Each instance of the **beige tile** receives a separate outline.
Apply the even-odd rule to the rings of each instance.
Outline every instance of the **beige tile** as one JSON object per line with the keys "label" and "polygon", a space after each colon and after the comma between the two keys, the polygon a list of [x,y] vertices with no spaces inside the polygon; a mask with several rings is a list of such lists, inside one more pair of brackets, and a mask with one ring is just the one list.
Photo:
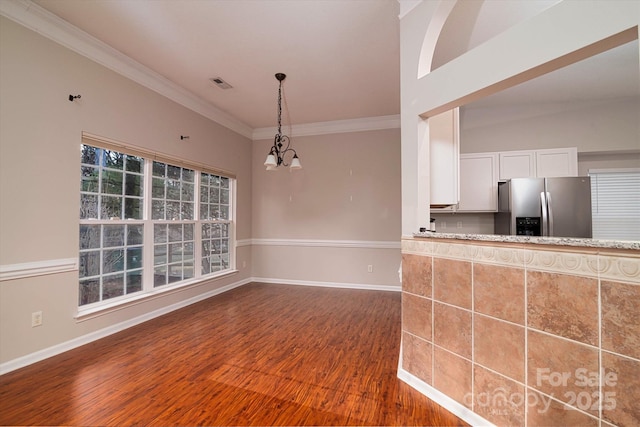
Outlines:
{"label": "beige tile", "polygon": [[526,272],[527,280],[527,296],[528,326],[557,335],[594,345],[598,345],[598,288],[596,279],[561,274],[533,271]]}
{"label": "beige tile", "polygon": [[507,267],[524,268],[524,250],[520,247],[505,247],[495,246],[478,246],[476,254],[474,258],[474,262],[485,264],[501,265]]}
{"label": "beige tile", "polygon": [[524,293],[525,293],[524,269],[474,263],[473,269],[473,283],[474,311],[524,325],[525,313],[524,309],[525,305]]}
{"label": "beige tile", "polygon": [[427,297],[432,297],[432,258],[427,256],[423,256],[407,254],[402,254],[402,286],[404,291]]}
{"label": "beige tile", "polygon": [[434,257],[468,261],[472,261],[476,255],[478,250],[478,247],[474,245],[467,245],[465,241],[448,240],[434,243],[433,250]]}
{"label": "beige tile", "polygon": [[598,380],[593,383],[589,380],[598,374],[599,361],[597,349],[572,341],[529,330],[528,335],[528,352],[527,356],[528,370],[527,385],[579,409],[597,416],[598,410],[592,410],[590,405],[584,408],[580,407],[576,397],[580,394],[592,396],[599,391]]}
{"label": "beige tile", "polygon": [[438,258],[434,258],[434,299],[468,309],[472,308],[472,290],[471,285],[472,281],[471,270],[471,262]]}
{"label": "beige tile", "polygon": [[429,384],[433,384],[432,377],[433,345],[419,338],[407,333],[403,333],[402,348],[402,368],[423,381]]}
{"label": "beige tile", "polygon": [[603,281],[601,285],[602,335],[602,347],[607,350],[640,359],[640,286],[636,285]]}
{"label": "beige tile", "polygon": [[602,401],[603,407],[603,419],[619,426],[640,426],[640,361],[630,359],[605,352],[602,355],[603,377],[603,397]]}
{"label": "beige tile", "polygon": [[527,426],[534,427],[542,426],[549,427],[598,427],[599,423],[598,419],[554,400],[549,397],[529,389],[527,395],[527,404],[528,408],[527,417]]}
{"label": "beige tile", "polygon": [[599,278],[606,280],[619,281],[640,284],[640,258],[637,253],[626,256],[610,256],[600,255],[598,259],[599,263]]}
{"label": "beige tile", "polygon": [[409,253],[419,255],[431,255],[433,250],[433,243],[425,239],[402,239],[401,243],[401,247],[402,253]]}
{"label": "beige tile", "polygon": [[501,426],[523,426],[525,417],[525,390],[524,386],[494,373],[475,364],[474,369],[474,378],[473,411],[494,424]]}
{"label": "beige tile", "polygon": [[434,368],[433,383],[434,387],[451,398],[464,405],[470,408],[472,399],[468,399],[472,392],[472,363],[438,347],[434,347]]}
{"label": "beige tile", "polygon": [[434,343],[461,356],[471,359],[472,353],[471,349],[472,333],[472,320],[471,312],[435,302],[434,305]]}
{"label": "beige tile", "polygon": [[585,252],[578,248],[572,248],[567,250],[563,250],[555,248],[549,248],[552,250],[541,250],[536,246],[536,250],[526,249],[524,255],[524,260],[527,270],[544,271],[554,273],[573,275],[584,277],[598,278],[599,273],[598,262],[598,255],[592,252]]}
{"label": "beige tile", "polygon": [[432,300],[430,299],[403,292],[402,297],[402,312],[403,330],[429,341],[433,341],[432,334]]}
{"label": "beige tile", "polygon": [[480,315],[474,315],[474,361],[478,364],[482,365],[498,372],[514,380],[521,382],[525,382],[525,328]]}

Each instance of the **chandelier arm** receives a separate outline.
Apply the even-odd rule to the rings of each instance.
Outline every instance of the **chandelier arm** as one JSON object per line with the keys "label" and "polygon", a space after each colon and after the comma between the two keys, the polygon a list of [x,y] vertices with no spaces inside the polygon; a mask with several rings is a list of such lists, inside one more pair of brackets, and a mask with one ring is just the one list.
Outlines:
{"label": "chandelier arm", "polygon": [[282,135],[281,140],[282,142],[286,141],[286,146],[282,152],[283,153],[292,149],[290,148],[291,142],[290,137],[286,135]]}
{"label": "chandelier arm", "polygon": [[281,164],[286,167],[291,165],[288,163],[286,163],[285,159],[285,155],[289,152],[293,152],[295,156],[297,154],[293,148],[289,148],[290,144],[290,139],[285,134],[282,139],[286,138],[287,142],[287,146],[284,150],[280,151]]}

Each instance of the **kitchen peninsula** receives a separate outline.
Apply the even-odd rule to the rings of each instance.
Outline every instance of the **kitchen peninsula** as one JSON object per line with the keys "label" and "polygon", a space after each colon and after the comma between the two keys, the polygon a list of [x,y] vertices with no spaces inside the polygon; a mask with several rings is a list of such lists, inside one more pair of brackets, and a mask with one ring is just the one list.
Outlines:
{"label": "kitchen peninsula", "polygon": [[622,242],[576,239],[433,233],[418,233],[402,240],[402,276],[403,338],[399,377],[432,398],[469,419],[478,416],[497,425],[599,425],[600,420],[619,425],[634,425],[640,418],[637,402],[640,398],[640,289],[640,242]]}

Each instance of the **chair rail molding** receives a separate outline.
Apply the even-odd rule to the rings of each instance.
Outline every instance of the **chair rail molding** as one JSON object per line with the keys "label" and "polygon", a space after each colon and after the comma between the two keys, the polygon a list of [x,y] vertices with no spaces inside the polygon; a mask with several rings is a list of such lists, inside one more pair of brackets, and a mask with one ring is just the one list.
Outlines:
{"label": "chair rail molding", "polygon": [[14,280],[43,275],[64,273],[76,271],[78,270],[78,258],[66,258],[64,259],[60,259],[40,261],[14,264],[0,265],[0,281]]}

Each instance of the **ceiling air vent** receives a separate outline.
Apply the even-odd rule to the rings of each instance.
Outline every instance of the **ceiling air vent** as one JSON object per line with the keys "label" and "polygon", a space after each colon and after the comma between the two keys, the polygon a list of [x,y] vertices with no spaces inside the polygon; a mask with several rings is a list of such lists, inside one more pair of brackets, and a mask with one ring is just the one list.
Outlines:
{"label": "ceiling air vent", "polygon": [[229,89],[233,87],[221,78],[219,77],[214,77],[216,78],[211,78],[209,79],[213,84],[222,89]]}

